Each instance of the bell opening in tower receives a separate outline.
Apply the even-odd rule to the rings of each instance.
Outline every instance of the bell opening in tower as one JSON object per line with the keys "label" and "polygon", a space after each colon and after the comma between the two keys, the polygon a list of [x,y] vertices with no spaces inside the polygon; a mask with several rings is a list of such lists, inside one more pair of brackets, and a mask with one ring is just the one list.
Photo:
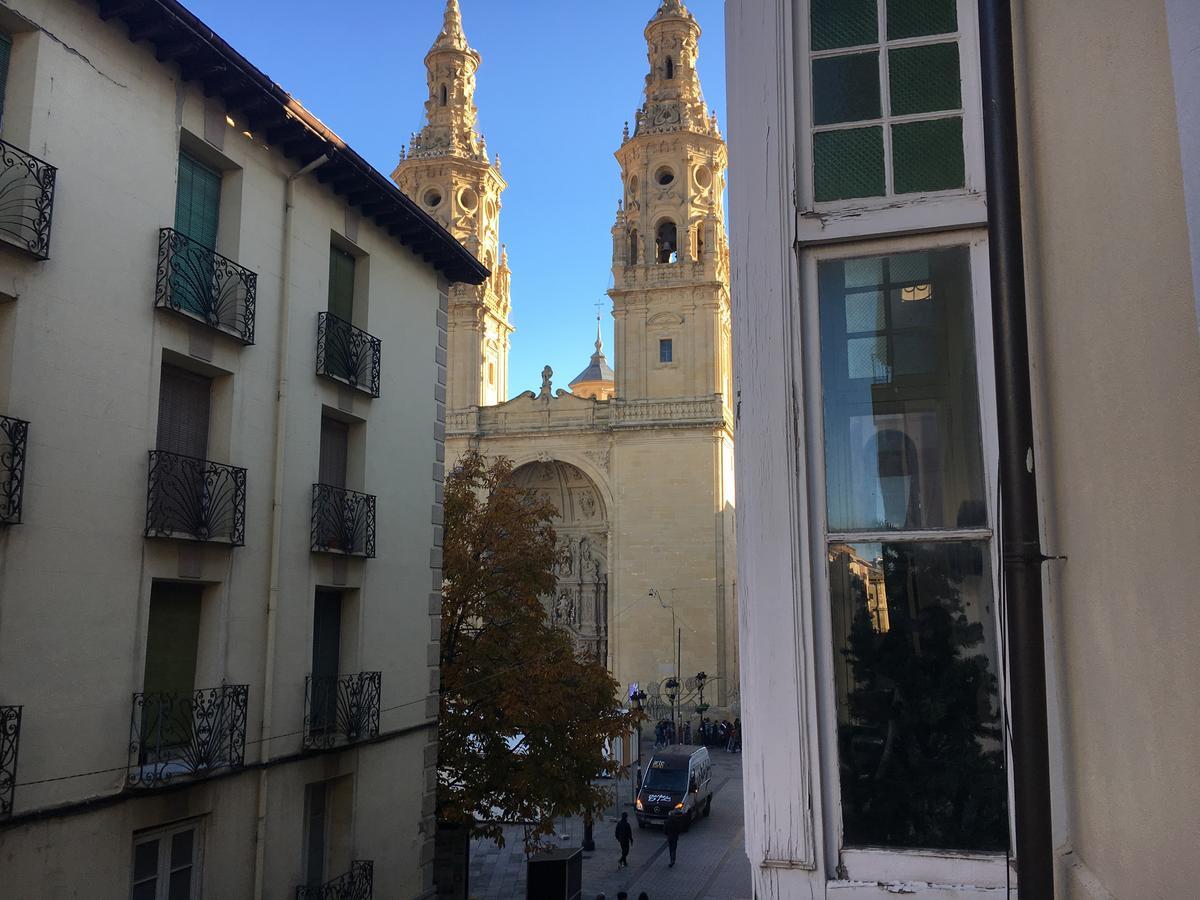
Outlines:
{"label": "bell opening in tower", "polygon": [[672,264],[677,262],[677,229],[674,222],[667,220],[659,224],[656,235],[656,259],[658,264]]}

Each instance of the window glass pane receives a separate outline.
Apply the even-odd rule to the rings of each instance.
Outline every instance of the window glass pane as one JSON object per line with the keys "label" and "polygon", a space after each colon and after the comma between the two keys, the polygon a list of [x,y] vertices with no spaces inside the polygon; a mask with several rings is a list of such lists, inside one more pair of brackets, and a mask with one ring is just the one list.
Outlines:
{"label": "window glass pane", "polygon": [[673,343],[671,339],[660,340],[660,363],[671,363],[673,360]]}
{"label": "window glass pane", "polygon": [[817,51],[875,43],[878,39],[878,16],[876,0],[811,0],[811,50]]}
{"label": "window glass pane", "polygon": [[885,190],[883,134],[881,126],[814,133],[814,195],[818,202],[842,199],[884,196]]}
{"label": "window glass pane", "polygon": [[150,880],[134,886],[131,894],[132,900],[156,900],[156,880]]}
{"label": "window glass pane", "polygon": [[171,856],[171,868],[175,869],[190,865],[192,860],[194,832],[190,829],[174,835],[172,839]]}
{"label": "window glass pane", "polygon": [[134,870],[133,875],[135,882],[155,878],[157,873],[159,840],[155,839],[137,844],[135,848]]}
{"label": "window glass pane", "polygon": [[889,40],[956,32],[957,28],[956,0],[887,0],[887,31]]}
{"label": "window glass pane", "polygon": [[1006,781],[1003,766],[998,690],[998,646],[987,543],[979,542],[950,543],[833,544],[829,549],[830,598],[834,635],[835,682],[844,840],[849,846],[884,846],[979,851],[999,851],[1007,847]]}
{"label": "window glass pane", "polygon": [[897,194],[954,189],[965,187],[965,163],[963,145],[963,123],[960,117],[899,124],[892,126],[894,181],[894,189]]}
{"label": "window glass pane", "polygon": [[170,875],[168,900],[191,900],[192,894],[191,888],[192,882],[192,868],[188,867],[174,872]]}
{"label": "window glass pane", "polygon": [[962,106],[958,43],[943,43],[925,46],[891,49],[889,53],[891,111],[894,116],[958,109]]}
{"label": "window glass pane", "polygon": [[878,52],[869,52],[813,60],[813,108],[814,124],[821,125],[876,119],[881,116]]}
{"label": "window glass pane", "polygon": [[[976,378],[969,251],[964,246],[947,249],[858,260],[822,262],[818,267],[824,401],[828,523],[829,531],[982,527],[987,525]],[[875,284],[862,284],[864,273],[873,269],[879,273]]]}

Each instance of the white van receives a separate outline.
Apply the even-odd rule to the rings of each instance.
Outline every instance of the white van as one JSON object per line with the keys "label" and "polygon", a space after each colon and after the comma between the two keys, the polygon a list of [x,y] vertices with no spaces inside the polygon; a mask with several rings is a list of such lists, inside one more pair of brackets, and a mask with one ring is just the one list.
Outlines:
{"label": "white van", "polygon": [[688,828],[699,815],[710,815],[712,800],[712,765],[708,750],[705,746],[678,745],[656,752],[648,765],[635,801],[636,811],[639,827],[643,828],[648,824],[664,824],[669,815],[682,815]]}

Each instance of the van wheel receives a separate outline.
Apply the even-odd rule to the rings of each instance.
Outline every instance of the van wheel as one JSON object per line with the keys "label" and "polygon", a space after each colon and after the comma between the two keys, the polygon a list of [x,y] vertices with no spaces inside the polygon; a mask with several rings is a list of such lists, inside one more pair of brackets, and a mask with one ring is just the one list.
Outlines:
{"label": "van wheel", "polygon": [[703,813],[704,816],[707,817],[711,814],[712,796],[710,795],[707,800]]}

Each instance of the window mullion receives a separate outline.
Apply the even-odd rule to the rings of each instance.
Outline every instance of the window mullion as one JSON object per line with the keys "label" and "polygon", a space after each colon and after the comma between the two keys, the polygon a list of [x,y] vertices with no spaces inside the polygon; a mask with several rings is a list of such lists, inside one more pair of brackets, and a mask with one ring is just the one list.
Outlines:
{"label": "window mullion", "polygon": [[879,56],[882,123],[883,156],[885,183],[885,198],[891,198],[895,196],[892,160],[891,105],[887,29],[887,0],[879,0],[877,7],[879,38]]}

